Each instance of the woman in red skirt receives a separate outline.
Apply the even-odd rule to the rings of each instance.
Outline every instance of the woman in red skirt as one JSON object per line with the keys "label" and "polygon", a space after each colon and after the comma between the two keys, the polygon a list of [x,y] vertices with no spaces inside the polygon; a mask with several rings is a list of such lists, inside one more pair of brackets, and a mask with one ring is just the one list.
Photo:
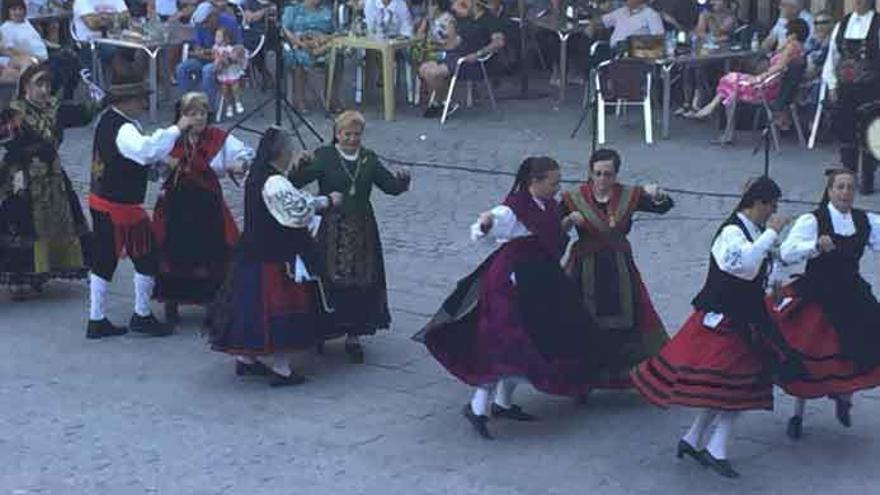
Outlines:
{"label": "woman in red skirt", "polygon": [[531,421],[536,419],[511,401],[518,381],[525,380],[544,393],[576,397],[589,390],[599,367],[598,357],[603,355],[597,339],[597,328],[583,308],[574,285],[560,268],[560,258],[564,250],[563,209],[555,198],[559,190],[560,172],[558,164],[548,157],[531,157],[522,162],[513,188],[503,204],[483,213],[471,228],[471,239],[491,239],[501,245],[474,273],[464,279],[425,328],[414,339],[424,342],[431,353],[449,372],[475,389],[472,400],[463,407],[463,414],[481,437],[491,439],[487,424],[489,417],[519,421]]}
{"label": "woman in red skirt", "polygon": [[341,202],[341,193],[315,197],[296,189],[285,176],[295,159],[292,140],[283,129],[271,126],[261,141],[245,186],[245,210],[244,229],[229,276],[210,311],[207,325],[213,349],[236,356],[236,374],[240,376],[253,375],[268,376],[272,386],[300,385],[306,379],[291,367],[292,353],[313,349],[319,336],[321,305],[319,282],[313,277],[314,255],[310,231],[317,228],[316,209],[324,209]]}
{"label": "woman in red skirt", "polygon": [[880,252],[880,216],[853,207],[856,192],[856,177],[851,170],[837,169],[827,172],[827,185],[823,199],[816,210],[798,218],[779,251],[784,263],[799,263],[806,260],[806,272],[785,289],[786,297],[770,311],[786,340],[803,358],[807,372],[801,379],[780,385],[790,394],[797,397],[794,416],[789,420],[787,432],[792,439],[801,438],[805,399],[827,396],[835,401],[837,419],[846,427],[850,426],[851,397],[854,392],[877,387],[880,383],[880,304],[859,272],[860,259],[866,248]]}
{"label": "woman in red skirt", "polygon": [[[781,191],[774,181],[765,176],[750,182],[735,212],[721,226],[712,244],[708,275],[703,288],[693,301],[694,312],[679,331],[660,352],[658,356],[644,362],[631,373],[634,384],[647,399],[658,406],[680,405],[700,409],[694,423],[678,444],[677,457],[688,456],[726,477],[739,477],[728,460],[727,445],[734,422],[741,411],[773,408],[772,379],[773,349],[765,342],[774,332],[764,304],[765,289],[771,262],[770,251],[787,220],[774,216]],[[717,424],[714,433],[708,434],[714,420]]]}

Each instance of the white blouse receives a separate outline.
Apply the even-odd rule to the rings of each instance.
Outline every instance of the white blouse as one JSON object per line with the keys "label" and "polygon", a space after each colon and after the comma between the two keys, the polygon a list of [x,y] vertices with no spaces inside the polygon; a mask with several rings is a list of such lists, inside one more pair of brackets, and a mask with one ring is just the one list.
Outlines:
{"label": "white blouse", "polygon": [[767,257],[777,238],[778,234],[773,229],[767,229],[763,231],[742,213],[736,213],[746,227],[754,242],[750,242],[741,229],[734,225],[725,226],[712,244],[711,254],[721,270],[740,279],[750,281],[757,277],[764,261]]}
{"label": "white blouse", "polygon": [[[797,219],[780,249],[780,255],[783,262],[787,264],[796,264],[816,257],[820,254],[817,248],[818,232],[818,221],[813,213],[806,213]],[[852,236],[856,231],[851,212],[841,213],[830,202],[827,206],[830,214],[833,231],[841,236]],[[870,229],[868,241],[868,247],[873,251],[880,251],[880,216],[873,213],[867,213]]]}
{"label": "white blouse", "polygon": [[231,134],[227,134],[223,147],[217,152],[210,162],[210,166],[216,173],[220,174],[226,172],[240,162],[250,162],[254,156],[254,151],[253,149]]}
{"label": "white blouse", "polygon": [[[490,210],[493,217],[493,222],[488,232],[483,232],[480,226],[479,220],[470,226],[470,236],[472,241],[476,241],[482,239],[494,239],[497,244],[503,244],[513,239],[533,235],[524,224],[520,222],[511,208],[504,205],[499,205]],[[543,210],[547,207],[539,199],[532,197],[536,204]]]}

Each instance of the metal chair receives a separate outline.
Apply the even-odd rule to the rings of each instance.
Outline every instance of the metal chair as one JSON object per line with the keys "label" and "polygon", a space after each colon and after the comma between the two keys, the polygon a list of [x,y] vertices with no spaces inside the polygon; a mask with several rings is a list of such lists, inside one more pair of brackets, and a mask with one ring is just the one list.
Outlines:
{"label": "metal chair", "polygon": [[[774,106],[777,110],[786,109],[791,113],[792,120],[796,130],[799,142],[802,146],[806,146],[806,144],[795,97],[804,75],[805,64],[797,63],[790,66],[787,70],[772,75],[760,84],[758,88],[761,99],[761,112],[757,112],[755,116],[754,128],[757,128],[759,120],[762,115],[767,119],[775,149],[778,153],[780,148],[779,139],[779,129],[773,116]],[[771,102],[767,95],[767,91],[771,83],[775,83],[778,80],[781,86],[779,96]]]}
{"label": "metal chair", "polygon": [[823,77],[820,85],[818,102],[812,121],[811,129],[808,141],[807,148],[812,149],[814,148],[825,106],[828,88]]}
{"label": "metal chair", "polygon": [[[441,125],[445,124],[449,114],[449,109],[462,66],[467,63],[463,58],[459,58],[456,63],[455,69],[452,75],[447,93],[441,118]],[[475,63],[479,64],[481,75],[489,97],[493,112],[497,107],[493,89],[491,83],[486,66],[486,63],[494,56],[494,52],[477,59]],[[473,102],[473,80],[467,80],[467,100],[468,106],[472,106]]]}
{"label": "metal chair", "polygon": [[596,68],[594,84],[597,89],[596,97],[597,113],[596,126],[598,144],[604,144],[606,140],[605,131],[605,122],[606,104],[615,102],[619,107],[632,106],[642,106],[644,117],[645,141],[649,144],[653,144],[652,113],[651,95],[652,91],[652,67],[644,62],[635,60],[618,59],[603,62]]}

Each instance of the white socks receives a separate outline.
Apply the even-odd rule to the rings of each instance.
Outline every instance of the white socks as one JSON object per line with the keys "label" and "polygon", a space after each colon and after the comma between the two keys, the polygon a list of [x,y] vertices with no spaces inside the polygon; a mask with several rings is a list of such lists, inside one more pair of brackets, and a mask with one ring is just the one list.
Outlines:
{"label": "white socks", "polygon": [[236,361],[240,362],[246,365],[251,365],[256,364],[257,361],[252,357],[251,356],[241,355],[236,355],[235,357]]}
{"label": "white socks", "polygon": [[291,356],[286,353],[275,353],[270,356],[258,357],[257,359],[276,373],[285,377],[291,376],[292,372],[290,365]]}
{"label": "white socks", "polygon": [[471,401],[471,409],[474,414],[480,416],[489,416],[490,394],[491,388],[487,386],[480,386],[475,389],[474,395]]}
{"label": "white socks", "polygon": [[89,280],[90,299],[89,310],[89,319],[93,321],[103,320],[106,317],[104,311],[106,294],[109,287],[109,282],[93,273],[89,273]]}
{"label": "white socks", "polygon": [[709,409],[702,409],[699,412],[689,430],[682,439],[691,446],[698,450],[702,449],[704,444],[703,441],[706,433],[712,422],[719,413],[718,411]]}
{"label": "white socks", "polygon": [[732,434],[733,425],[736,419],[740,414],[736,411],[724,411],[718,413],[718,421],[714,432],[707,446],[707,451],[715,458],[721,460],[727,459],[727,444],[729,439]]}
{"label": "white socks", "polygon": [[801,398],[795,398],[794,409],[794,417],[804,418],[806,400]]}
{"label": "white socks", "polygon": [[495,398],[494,400],[495,404],[505,409],[509,409],[512,405],[512,396],[517,384],[516,378],[501,378],[498,382],[495,388]]}
{"label": "white socks", "polygon": [[137,315],[144,317],[151,315],[150,301],[155,283],[154,277],[145,275],[135,272],[134,277],[135,305],[134,310]]}

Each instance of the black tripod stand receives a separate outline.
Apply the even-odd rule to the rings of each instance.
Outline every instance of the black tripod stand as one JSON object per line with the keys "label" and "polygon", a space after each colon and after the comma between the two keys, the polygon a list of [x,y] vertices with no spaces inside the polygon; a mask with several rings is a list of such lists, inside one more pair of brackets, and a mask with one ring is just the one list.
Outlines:
{"label": "black tripod stand", "polygon": [[[275,82],[274,95],[265,100],[252,110],[244,115],[230,127],[230,131],[238,129],[262,135],[263,132],[244,125],[251,118],[270,104],[274,104],[275,114],[275,125],[280,127],[282,123],[282,114],[286,115],[292,130],[303,149],[307,148],[305,141],[299,129],[299,125],[304,125],[321,144],[325,143],[323,139],[315,128],[290,102],[284,94],[284,63],[280,25],[273,26],[269,25],[263,50],[273,49],[275,53]],[[283,9],[283,0],[272,0],[277,13]]]}
{"label": "black tripod stand", "polygon": [[763,175],[769,177],[770,167],[770,155],[771,141],[773,129],[771,127],[773,124],[772,117],[768,117],[761,134],[761,140],[755,147],[753,151],[753,156],[757,154],[761,148],[762,144],[764,149],[764,171]]}

